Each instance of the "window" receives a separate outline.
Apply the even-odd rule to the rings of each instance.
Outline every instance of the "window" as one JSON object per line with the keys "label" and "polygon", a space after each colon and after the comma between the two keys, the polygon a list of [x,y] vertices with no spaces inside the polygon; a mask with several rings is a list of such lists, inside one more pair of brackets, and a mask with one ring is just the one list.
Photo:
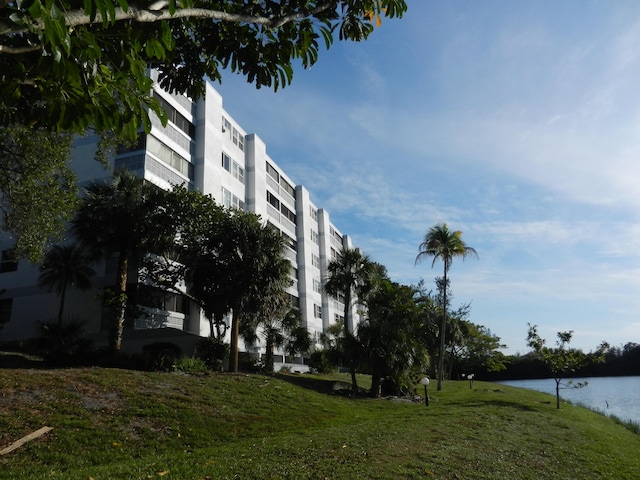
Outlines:
{"label": "window", "polygon": [[335,315],[334,313],[334,319],[335,323],[344,323],[344,316],[340,315],[336,313]]}
{"label": "window", "polygon": [[229,191],[223,187],[222,190],[222,203],[224,207],[229,208],[235,208],[240,210],[244,210],[245,206],[245,202],[240,199]]}
{"label": "window", "polygon": [[277,181],[279,181],[279,175],[276,169],[268,162],[266,162],[266,170],[269,175]]}
{"label": "window", "polygon": [[318,214],[317,209],[316,209],[311,206],[310,207],[310,215],[313,220],[317,222],[318,218]]}
{"label": "window", "polygon": [[297,241],[288,235],[284,233],[282,233],[284,240],[285,245],[286,245],[294,251],[297,251]]}
{"label": "window", "polygon": [[233,172],[232,170],[233,177],[240,181],[243,185],[244,183],[244,168],[242,168],[239,164],[234,161],[233,164]]}
{"label": "window", "polygon": [[147,138],[147,151],[156,157],[164,163],[172,167],[179,172],[189,178],[193,178],[193,166],[190,162],[159,140],[150,135]]}
{"label": "window", "polygon": [[318,293],[321,293],[321,284],[320,280],[314,278],[313,281],[313,290]]}
{"label": "window", "polygon": [[287,297],[292,308],[299,308],[299,298],[289,293],[286,293]]}
{"label": "window", "polygon": [[314,304],[314,317],[317,318],[322,318],[322,307],[316,304]]}
{"label": "window", "polygon": [[267,202],[279,211],[280,209],[280,202],[276,196],[271,193],[272,192],[267,191]]}
{"label": "window", "polygon": [[232,160],[231,159],[226,153],[222,152],[222,167],[229,172],[231,171],[231,164]]}
{"label": "window", "polygon": [[222,132],[231,132],[232,128],[231,124],[223,115],[222,120]]}
{"label": "window", "polygon": [[295,189],[285,180],[281,177],[280,180],[280,185],[283,190],[288,193],[291,197],[295,198]]}
{"label": "window", "polygon": [[296,215],[292,212],[283,204],[281,204],[280,210],[283,215],[287,218],[293,223],[296,224]]}
{"label": "window", "polygon": [[232,125],[228,119],[226,119],[223,115],[222,120],[222,133],[228,133],[229,137],[238,148],[242,151],[244,151],[244,137],[241,132],[240,132],[234,127]]}
{"label": "window", "polygon": [[318,234],[316,231],[312,230],[311,231],[311,239],[314,243],[319,244],[319,241]]}
{"label": "window", "polygon": [[146,139],[147,135],[144,133],[140,133],[136,139],[136,141],[132,143],[127,143],[119,145],[116,149],[116,154],[118,155],[134,151],[144,150],[146,146]]}
{"label": "window", "polygon": [[330,251],[331,255],[331,260],[333,260],[337,259],[337,252],[332,246]]}
{"label": "window", "polygon": [[18,263],[17,258],[15,253],[15,249],[7,249],[2,251],[0,259],[0,273],[12,272],[17,270]]}
{"label": "window", "polygon": [[190,137],[195,137],[195,126],[183,115],[164,98],[154,91],[153,96],[160,103],[161,107],[167,115],[168,120],[172,122],[178,128]]}
{"label": "window", "polygon": [[224,152],[222,152],[222,160],[221,164],[224,169],[228,172],[232,173],[233,177],[238,180],[244,185],[244,168],[236,162],[232,160],[230,156]]}
{"label": "window", "polygon": [[10,321],[12,308],[12,303],[13,299],[9,298],[10,299],[0,299],[0,326]]}
{"label": "window", "polygon": [[320,268],[320,260],[319,256],[312,253],[311,256],[312,265],[315,267]]}
{"label": "window", "polygon": [[241,151],[244,151],[244,137],[239,131],[234,128],[233,129],[233,143],[238,146]]}

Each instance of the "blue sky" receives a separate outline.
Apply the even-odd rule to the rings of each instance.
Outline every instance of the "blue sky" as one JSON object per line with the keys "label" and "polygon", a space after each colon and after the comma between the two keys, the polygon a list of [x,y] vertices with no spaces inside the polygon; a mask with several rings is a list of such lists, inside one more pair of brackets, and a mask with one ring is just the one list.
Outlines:
{"label": "blue sky", "polygon": [[463,233],[463,239],[478,251],[480,259],[455,260],[450,272],[454,307],[471,302],[470,321],[486,326],[508,346],[504,353],[526,353],[527,322],[538,325],[540,334],[553,344],[557,330],[574,330],[573,346],[592,351],[603,339],[614,345],[640,341],[640,2],[572,0],[536,2],[408,0],[409,10],[401,20],[386,20],[364,43],[335,43],[310,70],[297,69],[292,85],[278,92],[253,87],[236,75],[226,74],[219,89],[226,109],[249,132],[255,132],[266,142],[268,154],[297,182],[307,186],[315,203],[329,210],[333,222],[373,259],[386,266],[392,279],[409,285],[423,279],[431,287],[443,264],[413,263],[426,230],[442,221]]}

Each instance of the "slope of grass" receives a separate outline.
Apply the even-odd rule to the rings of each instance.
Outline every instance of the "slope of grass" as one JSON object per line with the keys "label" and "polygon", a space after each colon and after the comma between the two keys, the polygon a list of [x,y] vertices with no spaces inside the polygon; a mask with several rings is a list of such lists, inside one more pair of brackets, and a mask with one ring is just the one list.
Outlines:
{"label": "slope of grass", "polygon": [[442,391],[430,390],[431,405],[397,401],[347,398],[330,394],[332,383],[328,378],[307,376],[205,375],[150,373],[113,369],[0,370],[0,448],[45,425],[53,427],[51,432],[0,458],[0,478],[23,479],[172,479],[400,479],[558,479],[640,479],[640,437],[602,415],[568,404],[558,411],[547,394],[476,381],[472,390],[466,382],[446,382]]}

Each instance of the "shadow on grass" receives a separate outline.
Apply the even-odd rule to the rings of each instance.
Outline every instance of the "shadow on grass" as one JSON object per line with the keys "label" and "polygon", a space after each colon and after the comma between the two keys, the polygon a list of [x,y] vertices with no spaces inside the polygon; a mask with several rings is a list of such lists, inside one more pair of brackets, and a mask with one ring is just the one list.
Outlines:
{"label": "shadow on grass", "polygon": [[276,373],[274,377],[300,387],[308,389],[325,394],[334,394],[339,395],[341,394],[350,395],[351,384],[343,381],[337,380],[317,378],[311,378],[306,376]]}
{"label": "shadow on grass", "polygon": [[453,405],[457,405],[472,408],[477,408],[489,406],[503,407],[508,408],[512,408],[521,411],[527,411],[532,412],[537,411],[537,409],[529,405],[517,402],[503,400],[491,399],[489,400],[474,400],[467,402],[452,402],[448,404]]}
{"label": "shadow on grass", "polygon": [[17,352],[0,352],[0,368],[9,369],[32,369],[45,368],[45,364],[41,358]]}

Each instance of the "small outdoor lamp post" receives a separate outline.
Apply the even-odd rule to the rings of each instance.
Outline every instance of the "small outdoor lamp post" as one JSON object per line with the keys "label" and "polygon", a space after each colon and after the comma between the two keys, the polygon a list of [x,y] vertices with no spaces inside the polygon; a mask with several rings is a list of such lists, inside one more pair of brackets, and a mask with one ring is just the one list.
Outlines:
{"label": "small outdoor lamp post", "polygon": [[420,379],[420,382],[423,386],[424,384],[425,396],[425,405],[428,406],[429,406],[429,399],[427,391],[427,386],[429,385],[430,381],[428,377],[424,377]]}

